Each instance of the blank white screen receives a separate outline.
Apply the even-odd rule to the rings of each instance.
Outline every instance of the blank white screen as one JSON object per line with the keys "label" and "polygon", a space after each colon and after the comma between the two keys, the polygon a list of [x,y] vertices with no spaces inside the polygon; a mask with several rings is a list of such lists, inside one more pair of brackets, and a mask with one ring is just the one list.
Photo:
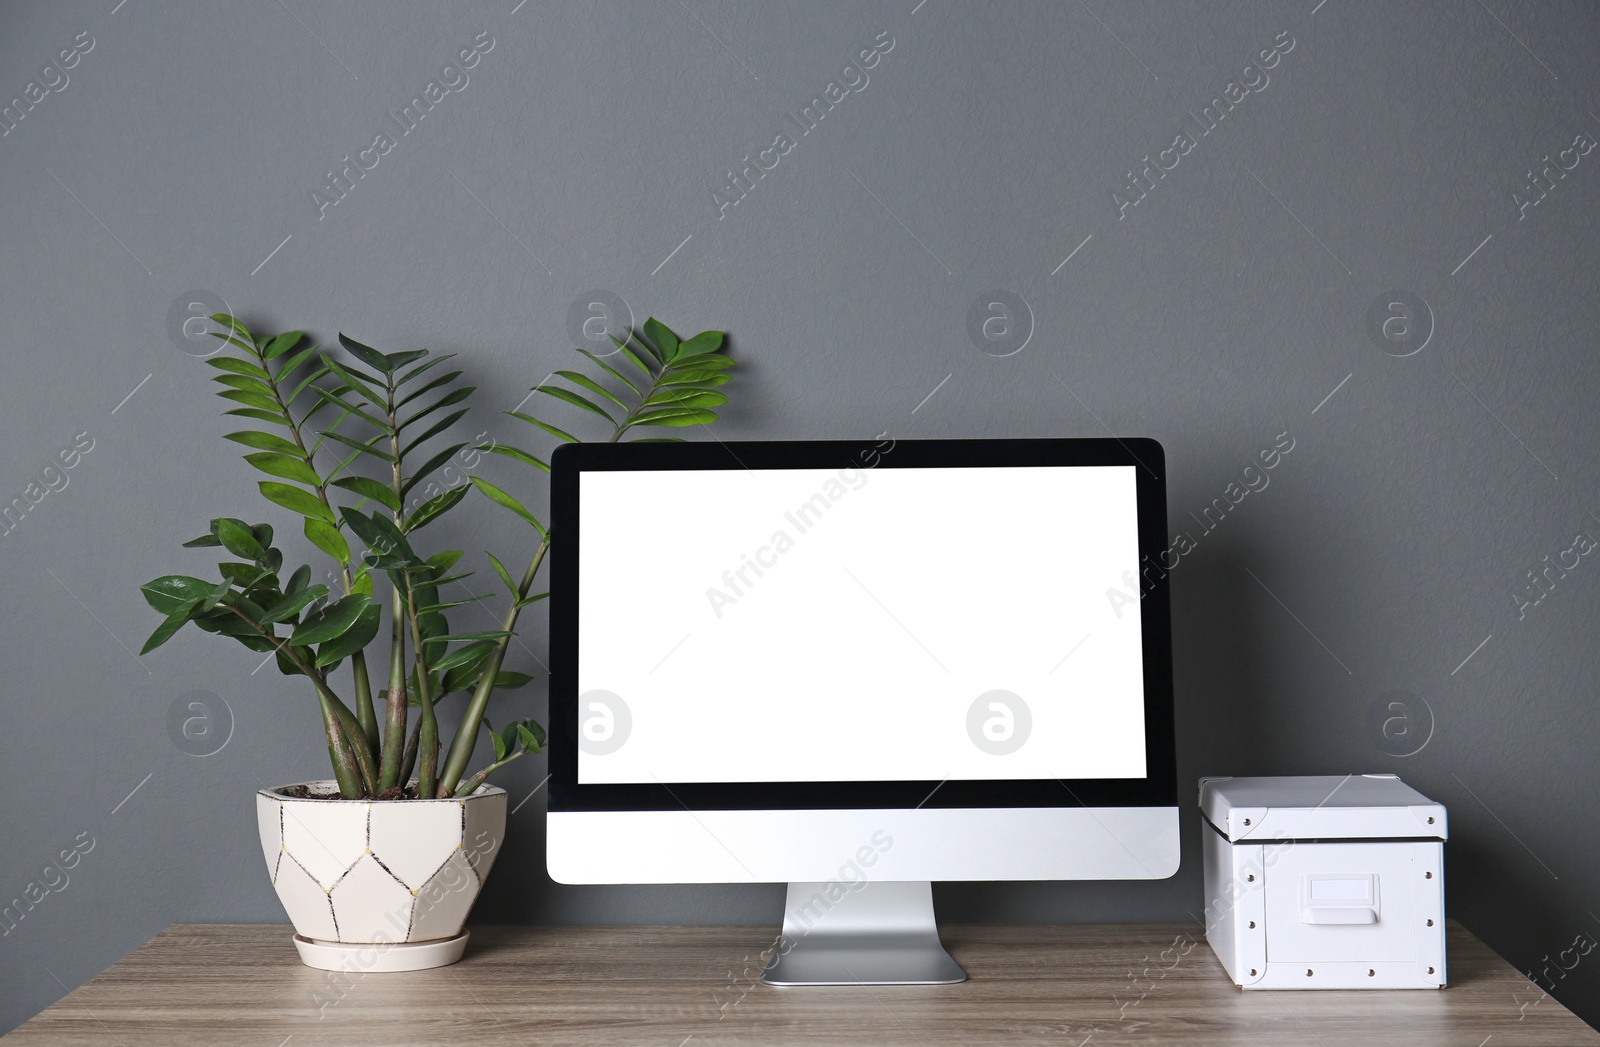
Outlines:
{"label": "blank white screen", "polygon": [[[1133,466],[631,471],[582,472],[578,668],[580,730],[599,712],[585,699],[596,690],[621,697],[631,723],[621,744],[604,754],[579,751],[579,783],[603,783],[1135,778],[1146,776],[1135,478]],[[997,689],[1022,699],[1032,723],[1020,747],[998,754],[976,744],[968,725],[975,700]]]}

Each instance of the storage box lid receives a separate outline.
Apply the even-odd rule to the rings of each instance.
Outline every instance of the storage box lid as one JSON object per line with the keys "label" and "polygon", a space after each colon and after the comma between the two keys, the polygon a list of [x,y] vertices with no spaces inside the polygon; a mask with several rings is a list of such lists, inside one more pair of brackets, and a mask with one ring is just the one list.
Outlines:
{"label": "storage box lid", "polygon": [[1203,778],[1200,784],[1200,805],[1207,820],[1230,841],[1290,839],[1447,838],[1446,808],[1408,786],[1393,774],[1331,776]]}

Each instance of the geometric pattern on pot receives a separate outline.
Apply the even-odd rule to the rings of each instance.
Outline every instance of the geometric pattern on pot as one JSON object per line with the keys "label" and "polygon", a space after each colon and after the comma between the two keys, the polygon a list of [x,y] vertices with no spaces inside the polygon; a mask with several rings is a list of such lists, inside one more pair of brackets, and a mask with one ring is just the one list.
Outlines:
{"label": "geometric pattern on pot", "polygon": [[[351,943],[414,942],[454,937],[460,931],[503,840],[507,794],[497,787],[485,786],[468,799],[376,801],[293,798],[268,789],[257,793],[258,824],[263,852],[276,891],[298,934],[306,938]],[[312,782],[313,790],[333,783]]]}

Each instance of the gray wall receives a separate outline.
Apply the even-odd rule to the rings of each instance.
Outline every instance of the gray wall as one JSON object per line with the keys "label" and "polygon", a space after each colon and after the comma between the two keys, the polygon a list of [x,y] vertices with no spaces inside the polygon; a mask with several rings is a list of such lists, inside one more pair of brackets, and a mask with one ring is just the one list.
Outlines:
{"label": "gray wall", "polygon": [[[136,586],[203,560],[176,547],[215,515],[268,516],[230,445],[202,364],[168,318],[203,290],[262,327],[456,351],[485,396],[462,432],[524,441],[523,427],[497,414],[569,357],[568,310],[597,287],[684,330],[727,327],[745,364],[723,438],[1153,435],[1167,446],[1172,525],[1198,542],[1172,576],[1181,776],[1393,771],[1451,807],[1449,910],[1520,967],[1548,972],[1559,997],[1600,1021],[1600,960],[1554,966],[1577,935],[1598,935],[1594,667],[1600,570],[1586,555],[1537,605],[1518,608],[1531,571],[1599,530],[1594,336],[1600,153],[1562,152],[1581,134],[1600,140],[1596,8],[1505,0],[1408,5],[1306,0],[1252,4],[650,2],[421,5],[100,0],[0,8],[0,100],[38,98],[0,141],[1,496],[16,497],[81,433],[94,444],[0,543],[5,725],[0,896],[18,897],[60,849],[94,842],[63,882],[0,939],[0,1029],[15,1025],[173,921],[280,921],[251,823],[254,788],[325,773],[311,696],[240,649],[191,632],[146,658],[132,656],[155,623]],[[545,877],[541,793],[514,815],[511,842],[475,915],[482,922],[766,922],[777,919],[779,888],[565,888]],[[937,895],[945,921],[1180,920],[1202,909],[1197,821],[1188,816],[1180,875],[1154,884],[945,885]],[[494,46],[415,131],[400,136],[391,118],[484,30]],[[232,730],[222,751],[192,756],[169,733],[169,708],[199,690]],[[809,135],[788,122],[883,31],[894,46]],[[514,520],[476,501],[434,536],[472,551],[520,548]],[[1285,431],[1294,450],[1209,534],[1192,519]],[[788,126],[799,143],[720,216],[714,188]],[[388,129],[399,142],[337,202],[318,212],[324,174]],[[1201,113],[1233,80],[1244,96],[1208,134]],[[541,759],[503,776],[517,800],[545,777]],[[532,616],[526,645],[542,656],[545,619]],[[1549,154],[1551,189],[1524,188]],[[961,541],[961,505],[937,525]],[[982,328],[988,301],[1011,315]],[[526,484],[497,461],[484,474]],[[537,686],[518,699],[543,715]],[[1161,157],[1181,132],[1196,144]]]}

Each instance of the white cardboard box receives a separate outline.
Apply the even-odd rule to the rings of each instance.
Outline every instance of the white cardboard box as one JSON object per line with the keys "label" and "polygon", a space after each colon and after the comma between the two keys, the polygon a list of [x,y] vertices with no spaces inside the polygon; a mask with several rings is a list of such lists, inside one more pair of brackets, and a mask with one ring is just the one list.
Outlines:
{"label": "white cardboard box", "polygon": [[1446,810],[1390,774],[1267,778],[1203,778],[1200,784],[1208,941],[1235,983],[1245,989],[1440,988],[1446,984],[1443,884],[1443,842],[1447,837]]}

